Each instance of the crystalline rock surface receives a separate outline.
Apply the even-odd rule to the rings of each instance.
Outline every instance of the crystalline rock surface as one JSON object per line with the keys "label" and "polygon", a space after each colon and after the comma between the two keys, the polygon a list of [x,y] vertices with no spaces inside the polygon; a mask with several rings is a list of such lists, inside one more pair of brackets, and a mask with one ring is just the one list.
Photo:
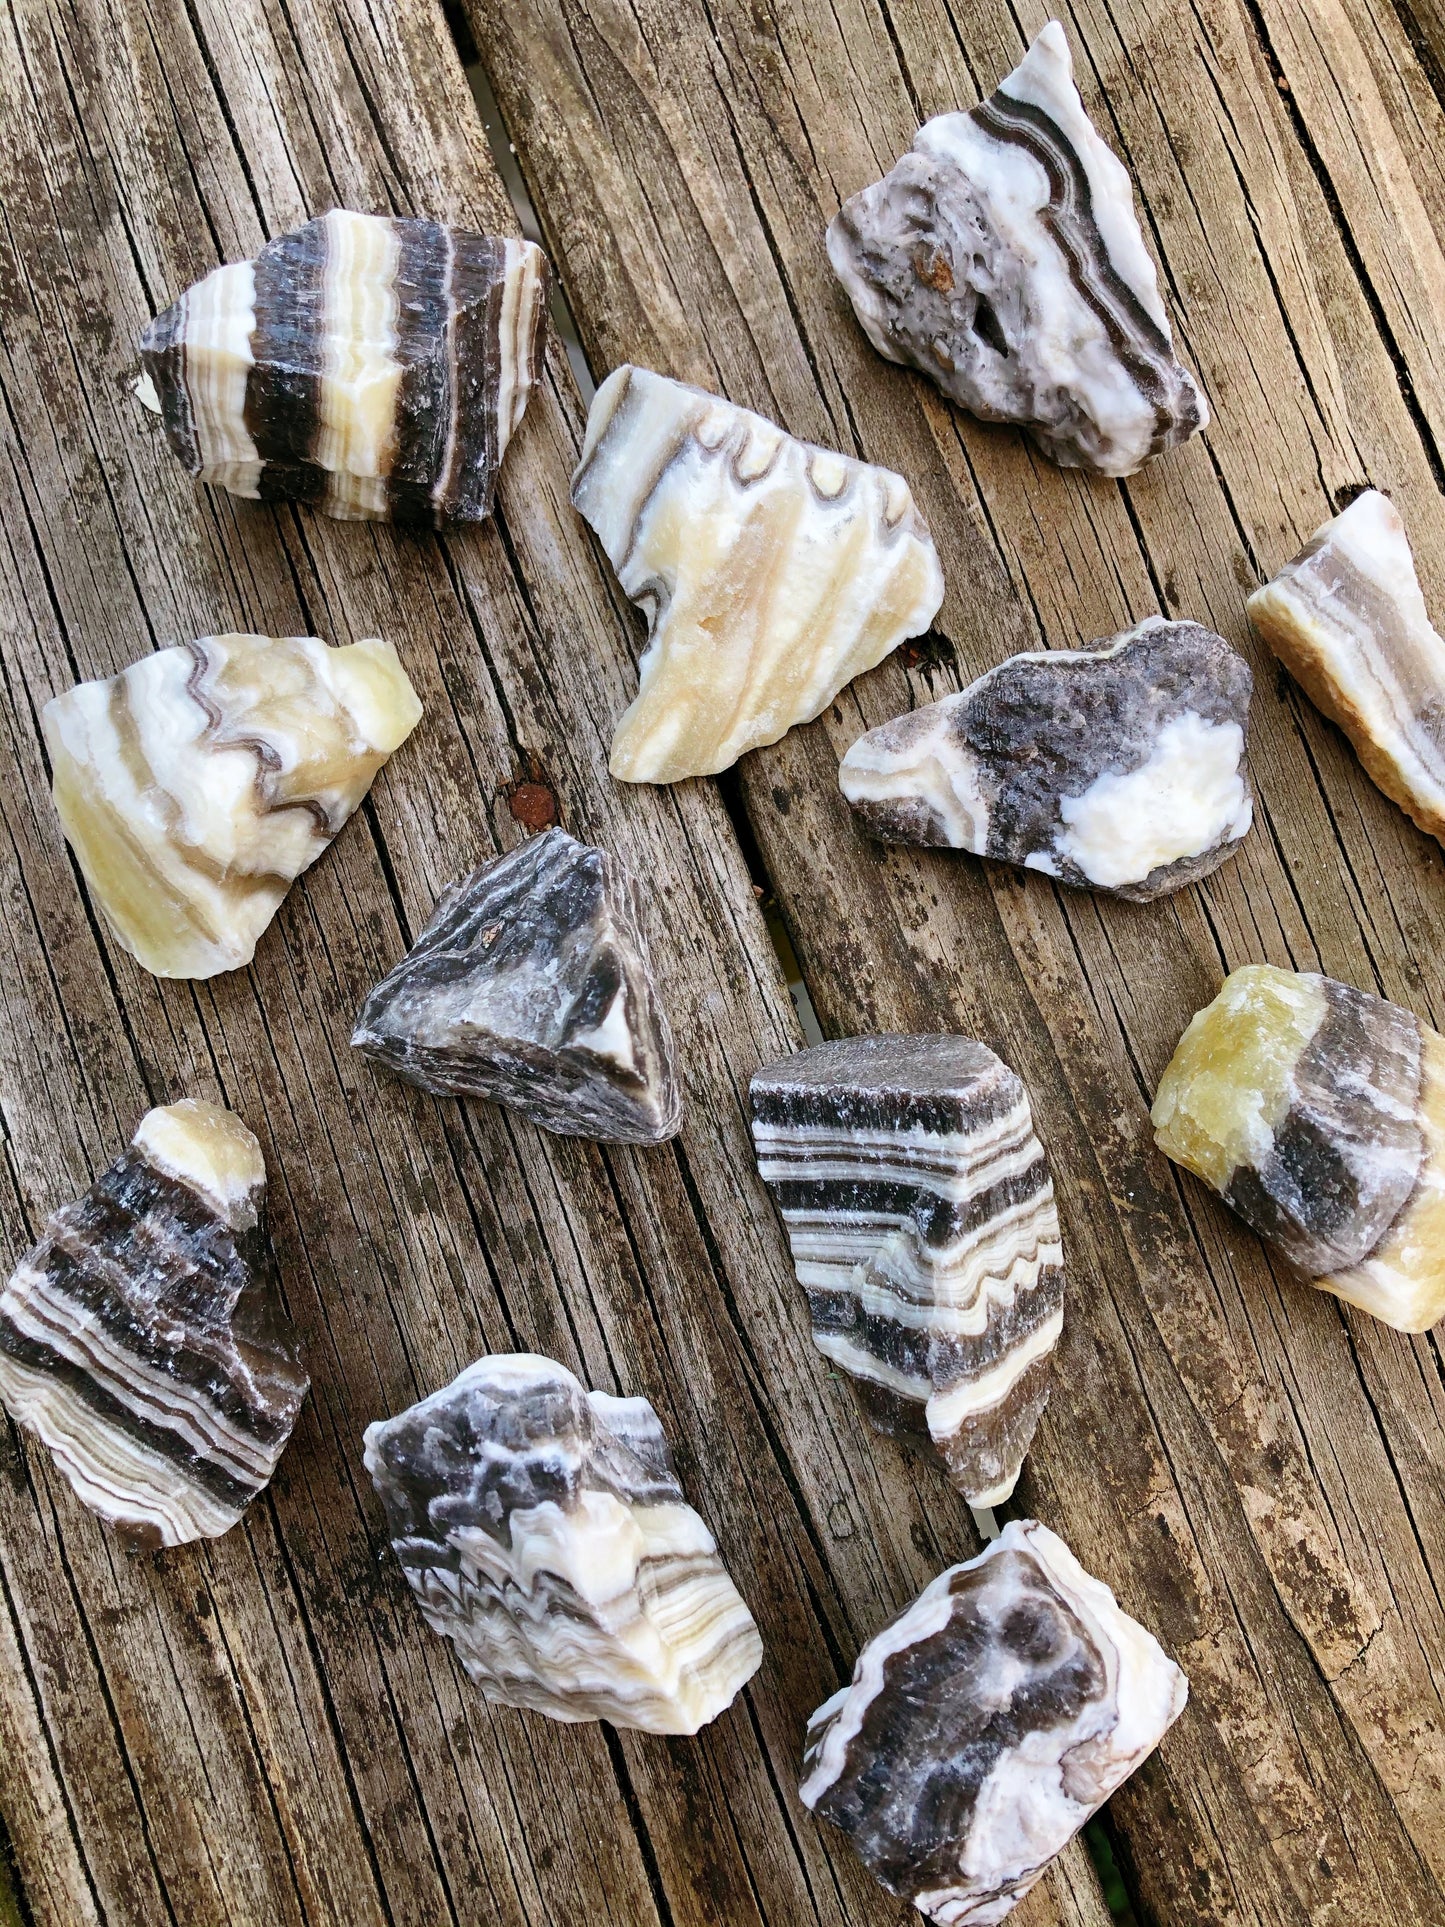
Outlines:
{"label": "crystalline rock surface", "polygon": [[753,1132],[761,1174],[776,1194],[820,1352],[849,1376],[865,1413],[882,1432],[932,1441],[955,1484],[976,1507],[999,1503],[1010,1494],[1047,1399],[1054,1351],[1063,1323],[1063,1254],[1052,1183],[1022,1083],[988,1047],[963,1036],[874,1035],[826,1044],[767,1067],[752,1079]]}
{"label": "crystalline rock surface", "polygon": [[884,1887],[945,1927],[994,1927],[1030,1889],[1077,1831],[1155,1747],[1186,1702],[1188,1682],[1149,1632],[1121,1610],[1109,1588],[1083,1570],[1060,1539],[1037,1521],[1013,1521],[977,1558],[940,1574],[905,1612],[862,1649],[851,1681],[813,1714],[807,1732],[800,1794],[805,1804],[840,1828]]}
{"label": "crystalline rock surface", "polygon": [[148,1112],[129,1147],[81,1199],[57,1209],[0,1294],[0,1399],[16,1421],[43,1441],[83,1502],[146,1544],[170,1546],[226,1532],[270,1479],[295,1423],[308,1383],[281,1299],[264,1227],[264,1167],[259,1144],[236,1114],[205,1102],[186,1100]]}
{"label": "crystalline rock surface", "polygon": [[365,1462],[385,1506],[392,1546],[431,1626],[453,1641],[459,1660],[489,1698],[572,1723],[598,1719],[655,1733],[689,1735],[723,1711],[758,1667],[763,1649],[755,1623],[722,1564],[710,1532],[683,1496],[657,1416],[648,1401],[586,1391],[572,1374],[546,1357],[522,1354],[483,1358],[438,1393],[366,1431]]}
{"label": "crystalline rock surface", "polygon": [[920,370],[956,402],[983,419],[1021,424],[1052,460],[1119,478],[1206,426],[1209,413],[1192,375],[1175,359],[1169,323],[1135,212],[1129,176],[1091,124],[1075,85],[1064,29],[1053,21],[1041,30],[1019,67],[977,108],[930,119],[888,175],[848,200],[827,231],[829,257],[871,342],[882,355]]}
{"label": "crystalline rock surface", "polygon": [[554,828],[476,870],[446,891],[412,950],[365,998],[351,1041],[365,1054],[422,1088],[438,1093],[482,1097],[514,1107],[553,1132],[637,1144],[659,1143],[679,1130],[683,1113],[671,1036],[641,934],[639,891],[614,858]]}

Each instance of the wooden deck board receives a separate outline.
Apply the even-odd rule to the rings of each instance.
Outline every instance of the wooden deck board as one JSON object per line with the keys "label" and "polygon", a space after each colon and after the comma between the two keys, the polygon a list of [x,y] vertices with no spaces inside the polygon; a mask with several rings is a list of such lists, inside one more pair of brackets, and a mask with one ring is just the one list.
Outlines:
{"label": "wooden deck board", "polygon": [[[845,1392],[818,1370],[780,1231],[754,1172],[744,1110],[748,1074],[797,1042],[797,1026],[734,828],[715,786],[623,791],[605,778],[606,740],[632,678],[632,627],[565,494],[581,423],[560,350],[509,458],[495,524],[445,544],[193,491],[130,392],[140,326],[193,277],[336,202],[511,226],[452,43],[430,5],[266,0],[20,0],[0,24],[0,391],[7,413],[0,469],[0,1022],[1,1226],[8,1254],[118,1153],[145,1106],[189,1092],[230,1101],[262,1137],[284,1287],[307,1348],[314,1389],[272,1489],[222,1541],[160,1556],[131,1552],[78,1504],[41,1449],[0,1427],[0,1805],[29,1923],[384,1924],[874,1923],[891,1911],[839,1837],[802,1816],[795,1794],[802,1719],[849,1671],[858,1645],[944,1563],[977,1548],[971,1520],[932,1465],[870,1450]],[[652,1741],[489,1708],[424,1624],[390,1556],[359,1452],[362,1426],[440,1384],[484,1348],[552,1352],[597,1386],[650,1395],[768,1643],[762,1674],[697,1742]],[[150,647],[231,627],[396,639],[427,714],[332,852],[295,887],[250,970],[197,986],[152,981],[109,941],[79,885],[48,801],[38,708],[79,676],[110,673]],[[636,1154],[547,1137],[499,1109],[439,1104],[366,1068],[347,1046],[352,1011],[455,873],[522,836],[505,802],[519,773],[550,784],[567,827],[605,842],[652,884],[647,921],[684,1061],[690,1124],[673,1147]],[[1080,1849],[1026,1920],[1102,1927],[1100,1895]]]}
{"label": "wooden deck board", "polygon": [[[1208,436],[1119,487],[1052,470],[1014,436],[975,425],[868,349],[827,266],[821,234],[839,201],[892,163],[924,115],[971,103],[1010,67],[1047,10],[938,1],[528,0],[500,9],[472,0],[467,12],[596,374],[627,358],[712,386],[806,434],[904,470],[930,517],[948,573],[942,665],[906,673],[896,660],[844,694],[827,717],[742,765],[739,790],[826,1031],[956,1025],[993,1042],[1026,1078],[1060,1177],[1072,1286],[1059,1385],[1018,1492],[1152,1623],[1192,1675],[1192,1705],[1166,1747],[1111,1804],[1130,1889],[1161,1922],[1437,1921],[1445,1910],[1445,1719],[1441,1715],[1444,1392],[1437,1339],[1405,1339],[1291,1281],[1227,1213],[1151,1149],[1146,1102],[1183,1024],[1234,964],[1261,959],[1332,972],[1410,1004],[1437,1025],[1445,1014],[1442,854],[1372,788],[1350,753],[1248,636],[1242,597],[1360,482],[1388,487],[1407,514],[1431,605],[1445,610],[1445,515],[1440,458],[1440,15],[1436,6],[1079,0],[1065,15],[1088,104],[1135,174],[1185,356],[1201,373],[1217,417]],[[1026,642],[1075,646],[1159,608],[1208,621],[1249,653],[1258,677],[1253,740],[1260,826],[1239,860],[1197,890],[1150,909],[1091,899],[970,861],[873,848],[853,830],[836,791],[836,758],[864,726],[950,689]]]}

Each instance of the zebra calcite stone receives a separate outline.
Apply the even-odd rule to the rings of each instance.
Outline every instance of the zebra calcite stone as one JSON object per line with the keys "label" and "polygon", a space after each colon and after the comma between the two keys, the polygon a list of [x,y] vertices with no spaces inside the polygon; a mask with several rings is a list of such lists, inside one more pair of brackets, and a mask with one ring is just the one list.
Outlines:
{"label": "zebra calcite stone", "polygon": [[488,1698],[568,1722],[598,1720],[660,1734],[692,1734],[723,1711],[759,1666],[763,1647],[755,1623],[723,1566],[709,1530],[683,1496],[659,1421],[648,1400],[586,1391],[573,1374],[544,1356],[521,1354],[482,1358],[441,1391],[365,1432],[365,1462],[382,1499],[394,1550],[432,1628],[452,1640],[462,1665]]}
{"label": "zebra calcite stone", "polygon": [[1021,424],[1053,461],[1122,477],[1207,424],[1208,410],[1191,375],[1176,360],[1167,316],[1135,213],[1129,175],[1093,128],[1076,88],[1062,26],[1052,21],[1038,35],[1020,66],[977,108],[930,119],[889,174],[847,201],[827,231],[829,257],[871,342],[882,355],[920,370],[956,402],[983,419]]}
{"label": "zebra calcite stone", "polygon": [[547,284],[546,258],[531,242],[485,236],[422,219],[388,218],[335,210],[267,244],[254,259],[216,268],[148,326],[139,344],[146,375],[137,394],[161,414],[170,446],[190,474],[245,498],[301,500],[342,519],[377,519],[442,528],[490,514],[498,470],[537,377]]}
{"label": "zebra calcite stone", "polygon": [[1053,1355],[1063,1322],[1063,1254],[1052,1184],[1023,1085],[989,1048],[964,1036],[871,1035],[822,1045],[765,1068],[752,1081],[753,1131],[761,1174],[777,1196],[820,1352],[851,1377],[865,1415],[884,1434],[932,1440],[953,1482],[976,1507],[992,1506],[1009,1496],[1048,1397]]}
{"label": "zebra calcite stone", "polygon": [[1153,618],[1096,650],[1027,652],[1010,658],[962,691],[881,725],[854,743],[841,763],[840,786],[861,822],[884,840],[953,847],[1033,869],[1071,884],[1146,902],[1206,876],[1232,855],[1252,823],[1252,799],[1244,762],[1252,672],[1222,638],[1195,624]]}
{"label": "zebra calcite stone", "polygon": [[259,1144],[238,1116],[210,1103],[186,1100],[147,1113],[128,1148],[82,1198],[57,1210],[0,1295],[0,1399],[16,1421],[41,1439],[84,1504],[147,1544],[170,1546],[226,1532],[268,1482],[291,1433],[308,1385],[293,1329],[284,1312],[264,1226],[264,1165]]}
{"label": "zebra calcite stone", "polygon": [[1256,965],[1234,970],[1213,1002],[1192,1018],[1161,1081],[1151,1115],[1157,1142],[1167,1155],[1202,1178],[1255,1230],[1316,1284],[1405,1332],[1423,1332],[1445,1316],[1445,1040],[1406,1009],[1327,977]]}
{"label": "zebra calcite stone", "polygon": [[148,971],[167,977],[204,978],[246,965],[294,879],[321,855],[365,796],[377,772],[421,718],[420,704],[391,643],[375,638],[332,650],[316,639],[227,634],[160,650],[107,680],[82,683],[46,704],[42,717],[57,812],[88,884],[117,939]]}
{"label": "zebra calcite stone", "polygon": [[519,1109],[549,1131],[624,1143],[657,1144],[679,1131],[683,1109],[670,1032],[641,933],[637,887],[613,857],[555,828],[482,866],[444,893],[419,940],[391,973],[369,992],[355,1023],[352,1045],[416,1085],[435,1093],[486,1098]]}
{"label": "zebra calcite stone", "polygon": [[1388,497],[1369,489],[1314,535],[1301,553],[1248,599],[1248,608],[1257,630],[1319,709],[1346,733],[1370,777],[1425,831],[1445,843],[1445,642],[1429,621],[1404,523]]}
{"label": "zebra calcite stone", "polygon": [[1013,1521],[977,1558],[938,1575],[908,1610],[864,1647],[850,1682],[812,1715],[807,1731],[801,1797],[806,1805],[842,1829],[882,1886],[946,1927],[988,1927],[1004,1919],[1081,1827],[1153,1750],[1186,1704],[1188,1681],[1149,1632],[1122,1611],[1109,1588],[1083,1570],[1059,1537],[1036,1521]]}
{"label": "zebra calcite stone", "polygon": [[906,638],[925,632],[943,600],[943,578],[932,539],[905,481],[895,474],[795,440],[772,423],[716,396],[626,365],[610,375],[593,402],[571,499],[597,534],[625,592],[646,611],[650,634],[636,698],[617,724],[609,768],[621,780],[661,783],[724,770],[751,748],[774,742],[795,724],[815,718],[850,679],[873,667]]}

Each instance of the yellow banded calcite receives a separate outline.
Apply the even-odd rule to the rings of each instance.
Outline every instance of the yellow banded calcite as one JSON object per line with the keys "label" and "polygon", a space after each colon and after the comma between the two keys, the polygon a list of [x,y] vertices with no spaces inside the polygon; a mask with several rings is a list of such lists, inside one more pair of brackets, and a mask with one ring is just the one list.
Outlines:
{"label": "yellow banded calcite", "polygon": [[929,530],[902,476],[797,440],[768,420],[716,396],[640,368],[616,369],[594,397],[571,499],[596,532],[624,590],[647,614],[651,641],[641,661],[638,696],[618,722],[608,767],[623,781],[665,783],[725,770],[750,749],[775,742],[796,724],[815,718],[850,680],[880,663],[899,643],[928,629],[943,599],[943,576]]}
{"label": "yellow banded calcite", "polygon": [[365,796],[376,773],[420,719],[421,706],[391,643],[377,638],[334,649],[315,639],[227,633],[159,651],[108,679],[83,683],[47,703],[41,720],[52,763],[54,803],[88,885],[118,940],[148,971],[167,977],[204,978],[245,965],[294,879],[320,856]]}
{"label": "yellow banded calcite", "polygon": [[1405,1009],[1330,978],[1249,965],[1232,973],[1214,1001],[1191,1020],[1161,1081],[1152,1112],[1156,1140],[1166,1154],[1208,1182],[1260,1235],[1279,1249],[1317,1285],[1403,1331],[1422,1332],[1445,1316],[1445,1040]]}

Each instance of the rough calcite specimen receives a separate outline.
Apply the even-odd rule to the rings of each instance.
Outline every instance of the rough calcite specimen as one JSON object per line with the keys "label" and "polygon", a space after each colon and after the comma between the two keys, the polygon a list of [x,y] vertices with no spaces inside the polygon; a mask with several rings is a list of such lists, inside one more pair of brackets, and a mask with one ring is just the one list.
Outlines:
{"label": "rough calcite specimen", "polygon": [[160,412],[172,448],[190,474],[245,498],[302,500],[343,519],[380,519],[438,527],[479,520],[491,512],[497,472],[537,375],[548,274],[541,250],[527,241],[489,237],[426,220],[387,218],[335,210],[267,244],[255,258],[214,270],[148,326],[140,344],[147,380],[140,397]]}
{"label": "rough calcite specimen", "polygon": [[1035,1521],[1013,1521],[977,1558],[940,1574],[905,1613],[863,1648],[850,1683],[815,1712],[808,1725],[801,1796],[805,1804],[842,1829],[883,1886],[947,1927],[988,1927],[1004,1918],[1084,1823],[1153,1750],[1185,1704],[1188,1681],[1149,1633],[1120,1609],[1110,1589],[1082,1569],[1059,1537]]}
{"label": "rough calcite specimen", "polygon": [[952,399],[983,419],[1021,424],[1053,461],[1122,477],[1206,425],[1209,413],[1191,375],[1177,362],[1154,268],[1142,240],[1127,172],[1095,131],[1078,96],[1063,28],[1051,21],[995,94],[968,113],[948,113],[928,121],[892,172],[848,201],[827,230],[828,254],[870,340],[883,356],[921,370]]}
{"label": "rough calcite specimen", "polygon": [[820,1352],[851,1376],[865,1413],[883,1433],[932,1439],[956,1485],[974,1506],[991,1506],[1009,1496],[1048,1396],[1052,1357],[1063,1323],[1063,1250],[1052,1185],[1022,1083],[988,1047],[960,1035],[868,1036],[826,1044],[765,1068],[752,1080],[753,1130],[761,1174],[777,1195]]}
{"label": "rough calcite specimen", "polygon": [[599,1719],[656,1733],[692,1734],[726,1708],[760,1663],[762,1644],[754,1621],[723,1566],[710,1533],[683,1495],[659,1421],[648,1400],[587,1392],[569,1371],[542,1356],[520,1354],[482,1358],[440,1392],[365,1433],[365,1461],[384,1503],[393,1546],[431,1626],[454,1642],[459,1659],[488,1698],[571,1722]]}
{"label": "rough calcite specimen", "polygon": [[1252,825],[1252,800],[1244,764],[1252,672],[1222,638],[1195,624],[1153,618],[1096,650],[1027,652],[1010,658],[962,691],[873,729],[850,748],[839,771],[842,790],[862,822],[883,839],[959,848],[1044,872],[1074,886],[1101,889],[1143,902],[1206,876],[1229,857]]}
{"label": "rough calcite specimen", "polygon": [[236,1114],[208,1103],[186,1100],[147,1113],[127,1150],[80,1199],[57,1210],[0,1295],[0,1399],[15,1420],[41,1438],[83,1502],[151,1545],[173,1545],[226,1532],[270,1478],[292,1431],[308,1382],[280,1295],[264,1227],[264,1165],[259,1144]]}
{"label": "rough calcite specimen", "polygon": [[80,684],[46,704],[41,720],[52,763],[54,803],[87,881],[119,941],[145,968],[160,976],[202,978],[245,965],[294,879],[321,855],[362,800],[378,770],[420,719],[421,706],[391,644],[375,638],[332,650],[316,639],[227,634],[158,651],[109,679]]}
{"label": "rough calcite specimen", "polygon": [[637,886],[612,857],[555,829],[482,866],[445,892],[416,945],[368,995],[353,1030],[352,1045],[414,1083],[436,1093],[487,1098],[517,1108],[551,1131],[625,1143],[659,1143],[679,1130],[683,1111],[669,1030],[641,934]]}
{"label": "rough calcite specimen", "polygon": [[1152,1115],[1159,1147],[1210,1184],[1259,1235],[1276,1246],[1316,1284],[1404,1331],[1425,1331],[1445,1315],[1445,1039],[1399,1006],[1329,978],[1259,965],[1233,971],[1214,1001],[1191,1020],[1160,1083]]}
{"label": "rough calcite specimen", "polygon": [[795,440],[772,423],[715,396],[640,369],[622,366],[601,386],[592,406],[571,499],[596,531],[626,593],[647,612],[651,640],[641,662],[639,694],[619,722],[612,747],[610,771],[622,780],[661,783],[726,769],[747,750],[776,741],[793,725],[815,718],[849,680],[880,662],[898,643],[927,629],[942,602],[943,578],[930,534],[905,482],[895,474]]}
{"label": "rough calcite specimen", "polygon": [[1317,531],[1300,555],[1248,599],[1249,612],[1261,635],[1314,702],[1349,737],[1370,777],[1426,831],[1445,843],[1445,641],[1430,624],[1403,521],[1388,497],[1370,489]]}

